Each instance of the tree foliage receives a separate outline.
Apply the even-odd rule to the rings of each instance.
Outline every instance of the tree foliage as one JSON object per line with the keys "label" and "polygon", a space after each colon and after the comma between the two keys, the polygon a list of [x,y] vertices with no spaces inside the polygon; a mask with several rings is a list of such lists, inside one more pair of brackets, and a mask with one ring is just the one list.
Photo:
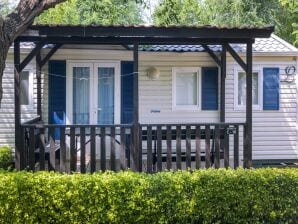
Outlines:
{"label": "tree foliage", "polygon": [[[12,2],[7,0],[1,0],[0,17],[0,101],[1,103],[3,91],[2,86],[2,80],[3,74],[5,67],[5,63],[9,49],[15,39],[20,35],[32,24],[35,17],[40,16],[41,12],[55,6],[57,4],[61,3],[66,0],[21,0]],[[14,7],[9,7],[12,5]]]}
{"label": "tree foliage", "polygon": [[73,25],[82,24],[86,25],[89,24],[101,24],[105,25],[112,24],[137,24],[143,22],[142,17],[142,5],[132,0],[124,1],[126,0],[104,0],[100,1],[96,0],[69,0],[62,4],[58,5],[54,8],[46,11],[35,20],[35,23],[42,24],[75,24]]}
{"label": "tree foliage", "polygon": [[298,40],[297,26],[298,22],[298,1],[292,0],[268,0],[264,1],[256,0],[178,0],[160,0],[159,4],[156,8],[153,16],[154,23],[158,25],[171,25],[175,24],[190,25],[203,25],[207,24],[221,26],[260,26],[272,24],[276,26],[276,34],[293,43],[295,42],[295,33],[296,35],[296,43]]}

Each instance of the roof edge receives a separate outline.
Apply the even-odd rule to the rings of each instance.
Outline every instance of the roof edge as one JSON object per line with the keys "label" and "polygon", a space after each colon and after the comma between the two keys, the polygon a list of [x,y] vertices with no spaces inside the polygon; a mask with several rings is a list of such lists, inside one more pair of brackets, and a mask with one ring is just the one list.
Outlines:
{"label": "roof edge", "polygon": [[282,44],[286,46],[294,52],[297,52],[298,54],[298,48],[296,48],[296,47],[285,40],[278,36],[273,33],[271,35],[274,39],[278,41]]}

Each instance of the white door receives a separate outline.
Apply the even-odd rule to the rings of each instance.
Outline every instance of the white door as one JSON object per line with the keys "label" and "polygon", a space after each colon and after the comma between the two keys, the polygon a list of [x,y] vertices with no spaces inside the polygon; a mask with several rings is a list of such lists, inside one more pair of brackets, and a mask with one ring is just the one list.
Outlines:
{"label": "white door", "polygon": [[112,124],[120,122],[120,67],[119,62],[101,62],[85,63],[71,62],[68,64],[67,87],[67,123],[72,124]]}

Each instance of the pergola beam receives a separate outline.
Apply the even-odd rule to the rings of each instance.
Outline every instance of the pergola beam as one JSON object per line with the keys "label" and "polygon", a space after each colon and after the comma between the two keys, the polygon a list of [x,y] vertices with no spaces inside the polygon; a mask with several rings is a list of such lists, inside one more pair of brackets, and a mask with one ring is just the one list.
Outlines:
{"label": "pergola beam", "polygon": [[250,38],[248,39],[259,37],[270,37],[270,34],[274,31],[274,27],[270,26],[258,28],[254,27],[232,28],[224,28],[212,26],[103,26],[99,25],[81,26],[61,25],[57,26],[53,25],[33,25],[28,29],[33,33],[35,32],[40,35],[53,36],[65,36],[66,34],[70,36],[95,37],[116,37],[114,36],[122,37],[126,36],[137,37],[156,37],[171,38],[175,37],[184,38],[211,38],[215,37],[228,38]]}
{"label": "pergola beam", "polygon": [[39,51],[40,53],[40,49],[45,45],[45,41],[43,40],[39,42],[38,42],[35,47],[27,56],[20,64],[19,69],[20,72],[24,69],[31,60],[36,56]]}
{"label": "pergola beam", "polygon": [[220,60],[217,56],[207,45],[203,44],[202,45],[202,46],[205,50],[216,63],[218,66],[222,66],[222,64]]}
{"label": "pergola beam", "polygon": [[41,60],[40,65],[42,68],[54,54],[63,44],[55,44],[55,45],[47,54],[47,55]]}
{"label": "pergola beam", "polygon": [[246,64],[236,52],[228,43],[226,46],[226,48],[227,50],[236,61],[242,68],[246,73],[247,70],[247,66]]}
{"label": "pergola beam", "polygon": [[136,43],[140,45],[148,45],[152,44],[167,45],[200,45],[198,44],[213,45],[227,43],[234,43],[245,44],[251,40],[247,38],[180,38],[172,37],[174,38],[168,37],[129,37],[131,36],[125,37],[94,37],[66,36],[62,37],[58,36],[49,37],[31,36],[21,36],[17,39],[22,42],[43,41],[47,44],[55,44],[59,43],[64,44],[100,44],[104,45],[108,44],[115,45],[132,45]]}

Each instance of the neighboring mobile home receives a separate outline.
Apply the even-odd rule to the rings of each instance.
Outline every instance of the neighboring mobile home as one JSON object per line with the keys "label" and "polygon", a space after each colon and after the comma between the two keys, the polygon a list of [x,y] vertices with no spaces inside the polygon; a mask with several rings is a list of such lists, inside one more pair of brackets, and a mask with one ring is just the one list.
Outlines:
{"label": "neighboring mobile home", "polygon": [[[294,162],[298,160],[297,83],[298,49],[271,33],[272,28],[263,28],[171,27],[130,27],[96,26],[92,27],[68,26],[33,26],[16,41],[8,56],[3,81],[4,92],[0,112],[1,119],[0,144],[15,147],[15,140],[20,141],[16,156],[20,168],[38,166],[34,163],[40,158],[40,170],[44,167],[44,159],[51,161],[52,168],[66,166],[70,159],[70,169],[76,170],[79,163],[83,173],[88,165],[91,170],[131,166],[146,170],[183,167],[222,166],[232,166],[243,165],[247,168],[252,163],[269,162]],[[251,74],[251,105],[247,105],[246,86],[246,72]],[[19,128],[20,132],[13,130],[18,123],[19,113],[23,122],[28,122]],[[14,73],[20,80],[20,85],[14,85]],[[15,98],[14,88],[20,89],[20,96]],[[254,41],[252,48],[252,58],[250,52],[250,41]],[[20,103],[21,113],[14,107]],[[21,58],[23,62],[18,57],[19,40]],[[36,59],[26,63],[36,55]],[[250,137],[250,125],[251,113],[252,117]],[[36,118],[37,125],[31,120]],[[245,165],[245,154],[248,158]]]}

